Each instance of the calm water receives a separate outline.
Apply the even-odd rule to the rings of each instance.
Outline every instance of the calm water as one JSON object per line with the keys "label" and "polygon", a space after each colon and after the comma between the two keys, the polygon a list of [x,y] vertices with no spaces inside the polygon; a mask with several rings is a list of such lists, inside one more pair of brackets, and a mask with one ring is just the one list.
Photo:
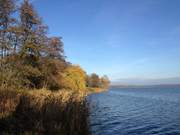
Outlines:
{"label": "calm water", "polygon": [[180,135],[180,88],[170,88],[115,88],[111,89],[107,92],[96,94],[94,94],[89,97],[91,112],[90,118],[91,124],[92,135],[147,135],[151,134],[164,135]]}

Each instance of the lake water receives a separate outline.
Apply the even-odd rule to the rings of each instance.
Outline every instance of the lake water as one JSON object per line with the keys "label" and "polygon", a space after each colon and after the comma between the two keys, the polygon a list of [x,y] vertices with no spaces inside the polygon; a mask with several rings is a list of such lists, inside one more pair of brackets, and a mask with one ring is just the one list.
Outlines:
{"label": "lake water", "polygon": [[91,111],[90,118],[90,124],[92,132],[92,135],[148,135],[152,134],[161,135],[180,135],[180,88],[176,87],[172,88],[113,88],[106,92],[95,94],[89,96],[90,110]]}

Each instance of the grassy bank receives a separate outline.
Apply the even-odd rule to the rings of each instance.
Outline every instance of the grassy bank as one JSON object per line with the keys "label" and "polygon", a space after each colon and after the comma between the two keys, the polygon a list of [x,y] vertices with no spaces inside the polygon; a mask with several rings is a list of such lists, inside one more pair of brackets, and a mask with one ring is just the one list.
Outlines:
{"label": "grassy bank", "polygon": [[89,87],[87,88],[88,94],[97,93],[103,92],[108,90],[108,88],[102,88],[94,87],[96,88],[92,87]]}
{"label": "grassy bank", "polygon": [[47,134],[70,135],[89,135],[88,114],[88,109],[87,104],[85,98],[85,93],[76,93],[72,91],[63,90],[55,92],[47,91],[49,90],[40,90],[21,91],[9,90],[0,90],[0,134],[28,134],[26,135],[35,134]]}

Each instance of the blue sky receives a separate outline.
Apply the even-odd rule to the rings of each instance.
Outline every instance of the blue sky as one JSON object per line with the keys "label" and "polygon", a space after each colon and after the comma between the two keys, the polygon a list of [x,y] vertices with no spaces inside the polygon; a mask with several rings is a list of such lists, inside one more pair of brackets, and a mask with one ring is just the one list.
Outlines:
{"label": "blue sky", "polygon": [[111,80],[115,80],[123,78],[152,78],[150,79],[178,77],[180,76],[180,0],[33,0],[33,3],[38,13],[43,19],[44,23],[49,26],[49,35],[54,36],[62,36],[65,49],[65,53],[69,61],[75,64],[79,64],[89,73],[95,72],[101,75],[106,74],[110,77]]}

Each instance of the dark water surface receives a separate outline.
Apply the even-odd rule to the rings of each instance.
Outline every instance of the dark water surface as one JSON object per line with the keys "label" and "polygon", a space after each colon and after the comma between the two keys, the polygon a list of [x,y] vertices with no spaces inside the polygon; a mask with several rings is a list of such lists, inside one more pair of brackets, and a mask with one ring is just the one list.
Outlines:
{"label": "dark water surface", "polygon": [[91,113],[90,117],[91,125],[92,135],[147,135],[151,134],[162,135],[180,135],[180,88],[176,87],[172,88],[113,88],[106,92],[91,95],[89,98]]}

